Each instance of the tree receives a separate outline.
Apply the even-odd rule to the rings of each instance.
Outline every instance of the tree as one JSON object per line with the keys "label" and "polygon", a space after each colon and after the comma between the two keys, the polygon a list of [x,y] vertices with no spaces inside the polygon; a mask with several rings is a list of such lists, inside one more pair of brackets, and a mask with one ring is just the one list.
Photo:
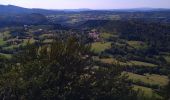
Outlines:
{"label": "tree", "polygon": [[53,43],[49,45],[45,45],[41,46],[36,44],[28,45],[24,51],[15,56],[14,62],[9,66],[8,66],[6,70],[0,78],[0,99],[7,100],[50,100],[57,100],[55,99],[64,100],[99,100],[103,99],[114,100],[136,100],[136,93],[132,89],[132,87],[126,75],[121,75],[122,71],[120,66],[100,67],[94,67],[93,62],[90,55],[90,46],[85,45],[77,41],[77,39],[72,37],[65,41],[58,39],[56,39]]}

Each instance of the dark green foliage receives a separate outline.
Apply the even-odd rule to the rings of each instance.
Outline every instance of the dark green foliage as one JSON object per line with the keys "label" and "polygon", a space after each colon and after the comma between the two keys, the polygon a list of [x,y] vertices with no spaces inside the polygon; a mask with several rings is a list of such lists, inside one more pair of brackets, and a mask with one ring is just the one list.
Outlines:
{"label": "dark green foliage", "polygon": [[5,65],[5,64],[8,60],[5,56],[1,55],[0,56],[0,69],[3,69]]}
{"label": "dark green foliage", "polygon": [[33,13],[31,14],[17,14],[19,15],[12,14],[2,15],[2,17],[0,19],[0,27],[9,26],[15,26],[13,25],[17,26],[28,25],[32,25],[47,24],[48,22],[48,21],[45,16],[38,13]]}
{"label": "dark green foliage", "polygon": [[24,51],[15,56],[14,62],[6,68],[5,72],[0,76],[0,99],[7,100],[67,100],[101,100],[105,99],[110,100],[136,100],[136,93],[132,89],[132,87],[128,80],[126,75],[121,75],[122,70],[120,66],[102,67],[97,68],[93,67],[93,63],[89,54],[90,46],[85,46],[79,42],[74,38],[70,38],[65,41],[57,39],[51,44],[49,45],[40,46],[35,44],[33,45],[28,45]]}

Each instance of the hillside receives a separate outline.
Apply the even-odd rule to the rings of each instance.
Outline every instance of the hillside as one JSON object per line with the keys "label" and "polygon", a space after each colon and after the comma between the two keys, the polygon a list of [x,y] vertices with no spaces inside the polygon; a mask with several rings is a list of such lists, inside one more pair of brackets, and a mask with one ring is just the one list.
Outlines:
{"label": "hillside", "polygon": [[69,100],[72,98],[86,100],[102,100],[100,98],[118,100],[165,100],[167,93],[170,71],[170,9],[131,9],[113,10],[115,9],[105,10],[77,9],[67,10],[55,10],[33,9],[24,8],[11,5],[5,6],[0,4],[0,99],[9,100],[8,98],[12,98],[11,100],[18,98],[33,100],[46,100],[65,99]]}
{"label": "hillside", "polygon": [[42,14],[33,13],[31,14],[22,14],[12,15],[14,14],[10,15],[1,15],[0,18],[0,24],[1,28],[3,26],[9,26],[12,25],[10,26],[15,25],[25,25],[40,24],[44,24],[48,23],[48,21],[45,16],[41,15]]}

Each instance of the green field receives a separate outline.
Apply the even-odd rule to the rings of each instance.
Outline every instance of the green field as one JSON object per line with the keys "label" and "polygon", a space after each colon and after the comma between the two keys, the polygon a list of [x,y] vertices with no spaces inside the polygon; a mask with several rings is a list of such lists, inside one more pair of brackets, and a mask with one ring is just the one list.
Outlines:
{"label": "green field", "polygon": [[94,42],[96,43],[92,43],[92,51],[94,51],[96,53],[100,53],[106,50],[107,49],[111,48],[111,42],[104,42],[106,43],[98,42]]}
{"label": "green field", "polygon": [[165,60],[169,63],[170,63],[170,56],[164,56]]}
{"label": "green field", "polygon": [[129,65],[131,64],[129,63],[122,62],[114,58],[103,58],[98,60],[102,62],[102,63],[111,64],[116,64],[114,65],[118,64],[122,66]]}
{"label": "green field", "polygon": [[135,82],[136,81],[140,81],[146,83],[146,84],[157,85],[163,86],[167,84],[168,82],[168,77],[163,75],[150,74],[140,75],[128,72],[129,79],[131,79]]}
{"label": "green field", "polygon": [[52,43],[53,41],[53,39],[47,39],[42,42],[46,43]]}
{"label": "green field", "polygon": [[6,42],[2,39],[4,38],[0,38],[0,46],[4,45]]}
{"label": "green field", "polygon": [[[151,96],[153,96],[158,99],[162,100],[162,97],[155,92],[150,88],[145,87],[136,85],[134,85],[134,90],[138,91],[140,93],[137,95],[142,95],[148,100],[151,98],[154,98]],[[144,98],[143,97],[143,99],[144,99]],[[141,100],[141,99],[140,98],[140,100]]]}
{"label": "green field", "polygon": [[11,50],[19,47],[20,45],[21,44],[17,45],[12,45],[5,47],[2,48],[5,50]]}
{"label": "green field", "polygon": [[150,88],[145,87],[136,85],[134,85],[134,90],[137,90],[135,91],[140,90],[144,92],[144,96],[145,95],[151,96],[153,92],[154,91]]}
{"label": "green field", "polygon": [[0,55],[5,56],[7,58],[11,58],[13,56],[10,54],[6,54],[0,53]]}
{"label": "green field", "polygon": [[130,61],[129,63],[133,65],[140,66],[155,67],[157,66],[157,65],[150,63],[138,61]]}
{"label": "green field", "polygon": [[107,33],[104,33],[100,34],[100,37],[104,39],[108,39],[112,37],[114,35]]}
{"label": "green field", "polygon": [[98,59],[100,58],[95,58],[95,60],[100,61],[103,63],[110,64],[118,64],[118,63],[123,66],[130,65],[130,66],[134,65],[139,66],[154,67],[158,66],[157,65],[150,63],[143,62],[139,61],[132,61],[126,62],[122,62],[114,58],[106,58]]}
{"label": "green field", "polygon": [[141,41],[127,41],[128,45],[129,45],[134,48],[138,49],[142,49],[147,48],[147,47],[146,43],[145,43]]}
{"label": "green field", "polygon": [[103,58],[99,60],[103,63],[111,64],[114,64],[118,62],[116,59],[112,58]]}

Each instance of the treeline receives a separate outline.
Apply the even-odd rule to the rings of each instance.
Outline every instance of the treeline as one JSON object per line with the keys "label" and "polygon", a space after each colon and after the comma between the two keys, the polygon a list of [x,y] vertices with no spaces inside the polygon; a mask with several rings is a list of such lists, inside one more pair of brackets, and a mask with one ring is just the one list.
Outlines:
{"label": "treeline", "polygon": [[48,22],[47,18],[43,15],[37,13],[34,13],[30,14],[17,14],[5,15],[1,15],[0,18],[0,27],[12,26],[16,25],[14,26],[27,25],[38,25],[47,24]]}
{"label": "treeline", "polygon": [[106,32],[114,34],[119,34],[121,38],[129,40],[144,41],[146,42],[152,47],[156,50],[158,49],[162,51],[169,51],[170,49],[169,45],[170,43],[170,26],[168,23],[166,24],[155,22],[148,22],[144,20],[140,20],[141,19],[137,20],[117,20],[113,21],[109,20],[90,20],[80,25],[79,24],[79,28],[87,29],[91,29],[95,28],[96,29],[101,31],[99,32]]}

